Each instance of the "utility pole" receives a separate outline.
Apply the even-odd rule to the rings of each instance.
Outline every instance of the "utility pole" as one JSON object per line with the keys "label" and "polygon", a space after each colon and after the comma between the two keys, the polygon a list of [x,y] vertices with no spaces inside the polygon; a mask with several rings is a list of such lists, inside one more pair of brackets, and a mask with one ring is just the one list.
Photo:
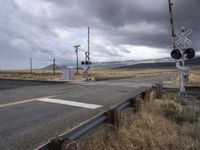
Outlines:
{"label": "utility pole", "polygon": [[[90,56],[90,27],[88,27],[88,56]],[[88,61],[90,61],[89,59]],[[90,57],[89,58],[90,60]]]}
{"label": "utility pole", "polygon": [[78,47],[79,49],[80,45],[74,45],[73,47],[75,48],[76,58],[76,66],[77,72],[76,70],[76,75],[78,75]]}
{"label": "utility pole", "polygon": [[32,57],[30,57],[30,72],[32,75]]}
{"label": "utility pole", "polygon": [[53,74],[55,77],[55,58],[53,58]]}

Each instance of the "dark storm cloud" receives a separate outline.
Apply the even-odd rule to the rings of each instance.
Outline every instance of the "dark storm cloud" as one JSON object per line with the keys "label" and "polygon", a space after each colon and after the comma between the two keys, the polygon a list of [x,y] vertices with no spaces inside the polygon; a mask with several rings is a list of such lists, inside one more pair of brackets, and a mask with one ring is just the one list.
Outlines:
{"label": "dark storm cloud", "polygon": [[200,50],[200,41],[199,43],[200,37],[200,1],[198,0],[191,0],[189,1],[185,0],[181,0],[183,1],[178,1],[174,4],[177,4],[173,7],[177,9],[174,10],[175,26],[177,28],[181,28],[179,27],[184,26],[192,29],[193,31],[193,33],[190,38],[192,39],[194,48],[198,50]]}
{"label": "dark storm cloud", "polygon": [[[72,44],[80,42],[81,36],[85,36],[86,32],[82,35],[81,31],[86,30],[87,26],[91,26],[91,47],[95,49],[96,58],[99,55],[112,58],[113,56],[118,57],[123,53],[130,53],[130,50],[122,48],[119,52],[120,45],[144,46],[163,49],[163,53],[167,53],[165,49],[170,49],[171,45],[170,25],[168,7],[168,0],[30,0],[29,2],[25,0],[8,0],[0,2],[0,49],[1,53],[0,60],[1,66],[6,67],[5,58],[9,58],[11,63],[12,61],[21,62],[32,56],[39,59],[57,57],[63,61],[65,56],[69,62],[74,58],[70,56],[75,52],[72,48]],[[176,30],[183,26],[192,28],[194,32],[191,37],[194,48],[198,50],[200,46],[199,42],[200,36],[200,27],[199,23],[200,17],[200,0],[172,0],[174,3],[173,7],[174,13],[174,19]],[[63,30],[67,30],[69,32],[80,32],[74,36],[70,35],[67,39],[62,34]],[[22,63],[17,64],[22,67]],[[58,34],[57,29],[60,30]]]}
{"label": "dark storm cloud", "polygon": [[[85,0],[81,1],[75,0],[71,1],[59,0],[58,1],[48,0],[48,1],[56,4],[58,8],[61,8],[61,14],[59,22],[65,25],[70,26],[81,27],[89,25],[100,30],[102,35],[106,35],[107,39],[112,41],[115,44],[125,44],[144,45],[152,47],[169,48],[171,40],[170,29],[169,15],[168,8],[168,0],[142,0],[138,1],[124,0]],[[189,27],[194,30],[193,38],[192,39],[195,46],[198,46],[199,33],[200,29],[199,25],[200,15],[199,8],[200,10],[200,0],[182,0],[180,1],[175,1],[173,6],[175,26],[178,30],[182,26]],[[130,28],[126,28],[127,25]]]}
{"label": "dark storm cloud", "polygon": [[[62,48],[58,46],[60,45],[57,34],[53,31],[54,27],[49,18],[42,15],[38,16],[32,13],[21,8],[16,2],[12,0],[7,0],[9,1],[0,2],[1,6],[0,13],[1,13],[0,22],[0,49],[1,53],[0,58],[0,64],[1,64],[0,68],[8,68],[6,69],[15,68],[29,68],[29,57],[32,56],[34,60],[39,58],[44,60],[48,58],[59,57],[63,57],[59,55],[59,51],[55,51]],[[35,67],[38,67],[38,65],[35,61]]]}

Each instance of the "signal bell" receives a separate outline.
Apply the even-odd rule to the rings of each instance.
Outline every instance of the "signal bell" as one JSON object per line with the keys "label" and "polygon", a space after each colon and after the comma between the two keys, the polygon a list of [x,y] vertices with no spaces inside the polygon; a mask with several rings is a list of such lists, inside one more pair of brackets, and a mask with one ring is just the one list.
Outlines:
{"label": "signal bell", "polygon": [[[184,57],[186,57],[188,59],[192,59],[195,55],[195,50],[191,48],[186,48],[188,49],[184,49],[183,53]],[[181,50],[177,49],[175,49],[171,51],[171,57],[174,59],[181,59],[182,55]]]}

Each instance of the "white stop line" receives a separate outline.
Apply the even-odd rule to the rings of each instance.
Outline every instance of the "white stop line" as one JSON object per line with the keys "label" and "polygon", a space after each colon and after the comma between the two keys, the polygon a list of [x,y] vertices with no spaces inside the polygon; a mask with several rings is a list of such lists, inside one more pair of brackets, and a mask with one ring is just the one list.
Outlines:
{"label": "white stop line", "polygon": [[37,101],[39,101],[53,103],[61,104],[66,105],[79,107],[84,108],[92,109],[96,109],[102,107],[102,105],[98,105],[85,103],[72,101],[58,99],[44,98],[40,98],[42,99],[37,99]]}

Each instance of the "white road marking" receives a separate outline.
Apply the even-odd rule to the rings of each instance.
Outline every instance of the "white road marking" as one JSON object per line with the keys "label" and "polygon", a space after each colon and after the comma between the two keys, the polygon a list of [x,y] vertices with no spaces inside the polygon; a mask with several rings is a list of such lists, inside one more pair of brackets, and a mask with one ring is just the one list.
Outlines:
{"label": "white road marking", "polygon": [[43,99],[38,99],[36,100],[44,102],[55,103],[60,104],[73,106],[85,108],[92,109],[96,109],[103,106],[99,105],[91,104],[79,102],[64,100],[59,99],[45,98],[41,98]]}
{"label": "white road marking", "polygon": [[[10,102],[10,103],[0,104],[0,108],[3,108],[3,107],[9,107],[9,106],[20,105],[20,104],[24,104],[24,103],[30,103],[30,102],[36,101],[36,99],[38,99],[38,98],[33,98],[34,99],[20,100],[20,101],[16,101],[16,102]],[[59,95],[52,95],[52,96],[48,96],[48,97],[55,97],[55,96],[59,96]],[[39,97],[39,100],[40,98],[44,98],[44,97]],[[45,97],[46,98],[46,97]]]}
{"label": "white road marking", "polygon": [[0,108],[11,106],[16,105],[27,103],[35,101],[33,100],[35,99],[31,99],[29,100],[25,100],[14,102],[3,104],[0,105]]}

